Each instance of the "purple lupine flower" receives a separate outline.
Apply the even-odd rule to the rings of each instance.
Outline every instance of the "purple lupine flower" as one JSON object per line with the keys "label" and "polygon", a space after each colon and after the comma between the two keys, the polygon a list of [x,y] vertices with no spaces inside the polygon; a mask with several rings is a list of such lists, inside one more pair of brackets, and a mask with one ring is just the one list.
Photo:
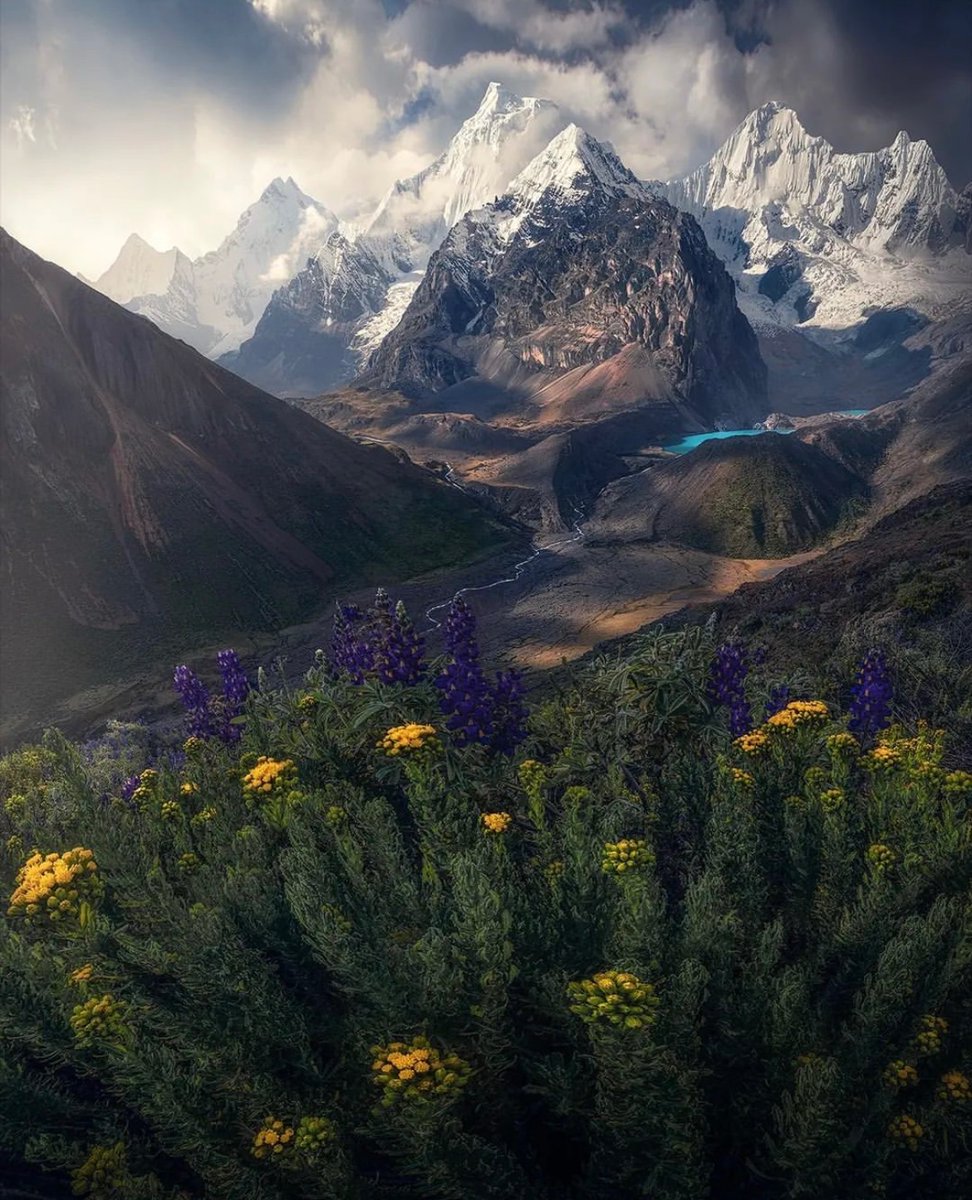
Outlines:
{"label": "purple lupine flower", "polygon": [[425,674],[425,664],[423,660],[424,640],[414,627],[403,602],[399,600],[387,630],[387,637],[380,649],[378,660],[379,677],[386,682],[396,682],[410,686],[419,682]]}
{"label": "purple lupine flower", "polygon": [[729,707],[729,726],[732,737],[739,737],[751,730],[751,718],[750,707],[745,694],[745,685],[749,670],[745,644],[737,641],[729,641],[720,646],[711,665],[708,692],[713,702]]}
{"label": "purple lupine flower", "polygon": [[334,616],[330,655],[332,667],[336,674],[345,676],[358,685],[362,683],[366,672],[373,665],[370,648],[362,638],[364,615],[356,605],[350,604],[346,605],[338,604]]}
{"label": "purple lupine flower", "polygon": [[520,671],[512,669],[498,673],[492,690],[493,728],[492,748],[496,751],[511,757],[516,748],[526,737],[526,723],[529,712],[524,700],[525,689]]}
{"label": "purple lupine flower", "polygon": [[479,662],[479,650],[475,635],[475,617],[465,601],[460,597],[453,601],[446,621],[445,640],[449,661],[434,684],[441,690],[440,709],[448,717],[447,726],[460,746],[476,742],[488,744],[494,733],[491,690]]}
{"label": "purple lupine flower", "polygon": [[873,735],[890,724],[893,689],[884,654],[878,649],[871,649],[864,657],[859,666],[855,681],[851,688],[851,697],[849,729],[858,735],[861,740]]}
{"label": "purple lupine flower", "polygon": [[250,685],[236,651],[228,649],[218,652],[217,658],[222,680],[223,697],[219,707],[217,731],[221,740],[227,743],[238,741],[243,734],[239,725],[232,722],[242,714],[244,705],[250,690]]}
{"label": "purple lupine flower", "polygon": [[176,667],[173,678],[173,686],[180,697],[187,713],[189,735],[204,738],[211,736],[214,731],[210,703],[210,696],[207,688],[198,677],[186,664]]}
{"label": "purple lupine flower", "polygon": [[139,775],[132,775],[125,778],[120,787],[120,795],[123,800],[127,801],[131,801],[135,791],[140,784],[140,779]]}
{"label": "purple lupine flower", "polygon": [[791,699],[790,692],[791,690],[788,684],[781,684],[773,687],[765,704],[765,716],[768,718],[785,708]]}

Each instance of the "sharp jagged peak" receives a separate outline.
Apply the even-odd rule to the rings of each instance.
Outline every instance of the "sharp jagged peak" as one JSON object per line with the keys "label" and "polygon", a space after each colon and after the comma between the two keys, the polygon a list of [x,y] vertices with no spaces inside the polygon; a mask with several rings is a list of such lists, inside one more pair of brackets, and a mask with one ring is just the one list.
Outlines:
{"label": "sharp jagged peak", "polygon": [[286,180],[278,176],[273,179],[264,190],[259,199],[260,203],[293,200],[300,202],[305,201],[312,204],[316,202],[301,189],[290,175]]}
{"label": "sharp jagged peak", "polygon": [[473,121],[499,114],[517,111],[527,108],[557,108],[554,102],[543,98],[519,95],[500,82],[490,81],[477,110],[469,120]]}
{"label": "sharp jagged peak", "polygon": [[609,144],[600,142],[580,126],[571,123],[559,132],[548,144],[517,176],[510,185],[510,192],[523,196],[553,189],[563,192],[575,191],[582,182],[592,183],[616,194],[643,194],[643,188],[617,155]]}

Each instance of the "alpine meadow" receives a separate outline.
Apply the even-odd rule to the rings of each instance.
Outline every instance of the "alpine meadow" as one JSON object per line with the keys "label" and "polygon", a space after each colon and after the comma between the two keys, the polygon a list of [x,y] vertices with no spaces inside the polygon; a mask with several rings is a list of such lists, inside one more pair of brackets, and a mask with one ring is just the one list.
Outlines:
{"label": "alpine meadow", "polygon": [[972,1194],[972,182],[972,9],[958,0],[756,0],[353,0],[10,0],[0,28],[0,1198],[29,1200],[959,1200]]}

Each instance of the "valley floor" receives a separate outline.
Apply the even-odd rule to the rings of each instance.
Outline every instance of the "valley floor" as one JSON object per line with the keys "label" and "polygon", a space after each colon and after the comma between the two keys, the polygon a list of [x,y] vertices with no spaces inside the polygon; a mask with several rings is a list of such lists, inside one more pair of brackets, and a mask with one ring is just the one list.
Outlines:
{"label": "valley floor", "polygon": [[[705,603],[725,597],[743,584],[770,578],[782,570],[813,558],[819,550],[779,559],[731,559],[677,546],[654,543],[600,546],[579,540],[560,542],[527,565],[518,579],[508,580],[513,573],[509,557],[490,560],[452,576],[441,574],[395,588],[416,620],[430,608],[450,598],[459,586],[477,614],[479,637],[485,662],[516,666],[528,672],[549,668],[582,656],[599,643],[633,631],[687,605]],[[320,620],[286,631],[280,642],[290,668],[304,670],[317,647],[328,644],[331,618],[330,610]],[[438,650],[433,621],[443,614],[434,612],[425,622],[432,651]],[[349,598],[360,604],[370,602],[370,592],[362,591]]]}

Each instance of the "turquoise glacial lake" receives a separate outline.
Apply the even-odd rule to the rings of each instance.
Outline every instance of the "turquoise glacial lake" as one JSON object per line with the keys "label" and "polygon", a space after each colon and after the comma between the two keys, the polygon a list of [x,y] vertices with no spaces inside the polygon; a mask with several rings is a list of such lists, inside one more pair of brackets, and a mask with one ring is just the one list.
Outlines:
{"label": "turquoise glacial lake", "polygon": [[[711,440],[720,440],[738,437],[745,437],[758,436],[773,433],[784,435],[795,431],[793,430],[770,430],[754,428],[733,430],[719,430],[684,437],[677,442],[666,445],[662,448],[674,454],[684,454]],[[839,415],[856,418],[867,414],[871,410],[863,409],[845,410]]]}

